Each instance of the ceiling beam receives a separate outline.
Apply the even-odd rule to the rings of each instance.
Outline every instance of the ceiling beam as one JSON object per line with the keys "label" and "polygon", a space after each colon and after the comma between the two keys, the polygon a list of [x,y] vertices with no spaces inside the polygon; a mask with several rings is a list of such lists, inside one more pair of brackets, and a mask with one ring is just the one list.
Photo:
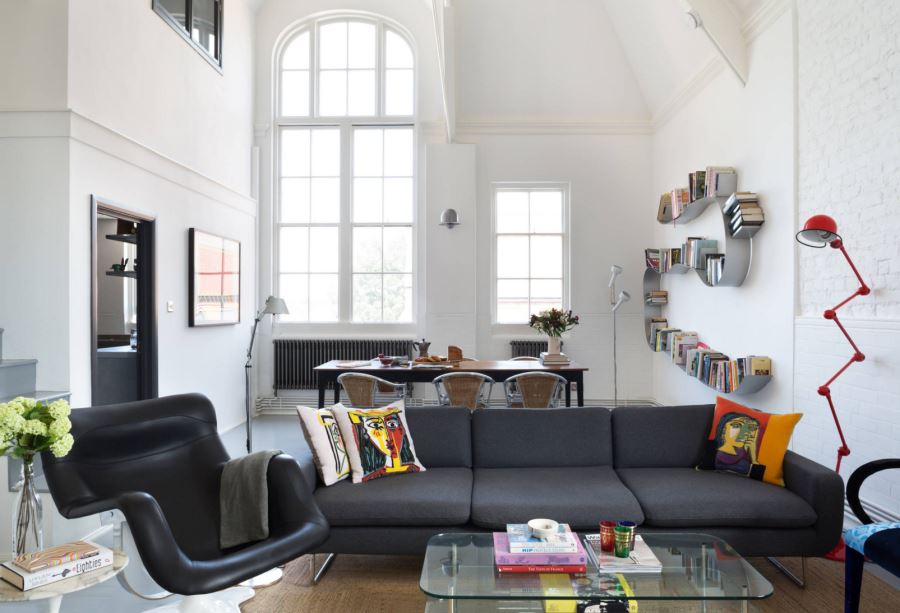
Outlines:
{"label": "ceiling beam", "polygon": [[734,12],[729,9],[726,3],[719,0],[679,0],[693,26],[703,31],[734,74],[740,81],[745,86],[749,76],[749,70],[747,46],[741,28],[741,24]]}

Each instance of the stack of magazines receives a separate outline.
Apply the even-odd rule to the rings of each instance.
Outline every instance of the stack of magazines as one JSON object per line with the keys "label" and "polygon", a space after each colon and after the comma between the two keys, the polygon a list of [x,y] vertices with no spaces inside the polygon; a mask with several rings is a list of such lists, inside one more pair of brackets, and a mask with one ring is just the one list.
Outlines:
{"label": "stack of magazines", "polygon": [[88,541],[76,541],[70,543],[42,550],[34,553],[21,555],[0,565],[0,577],[21,590],[25,591],[109,566],[113,564],[113,551]]}
{"label": "stack of magazines", "polygon": [[616,557],[613,552],[609,552],[601,550],[601,540],[599,534],[584,534],[583,538],[588,555],[601,573],[644,573],[649,574],[662,572],[662,565],[660,561],[640,535],[635,536],[634,546],[628,558]]}
{"label": "stack of magazines", "polygon": [[494,545],[495,563],[498,571],[502,573],[585,573],[588,555],[581,541],[567,524],[560,524],[556,534],[544,539],[534,537],[526,524],[507,524],[507,532],[494,532]]}

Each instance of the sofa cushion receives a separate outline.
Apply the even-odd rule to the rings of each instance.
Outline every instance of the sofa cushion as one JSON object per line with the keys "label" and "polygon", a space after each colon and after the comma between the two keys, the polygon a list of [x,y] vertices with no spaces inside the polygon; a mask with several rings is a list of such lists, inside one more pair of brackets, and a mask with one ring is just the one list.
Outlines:
{"label": "sofa cushion", "polygon": [[659,467],[694,467],[702,459],[714,411],[714,405],[695,405],[691,406],[639,407],[617,407],[612,413],[614,464],[616,468]]}
{"label": "sofa cushion", "polygon": [[727,474],[695,470],[691,468],[625,468],[616,471],[623,482],[638,500],[643,511],[646,525],[656,527],[686,528],[711,526],[757,528],[799,528],[812,526],[818,518],[814,509],[799,496],[784,488]]}
{"label": "sofa cushion", "polygon": [[472,467],[471,411],[463,407],[406,407],[406,418],[415,441],[417,454],[420,460],[429,470],[434,467]]}
{"label": "sofa cushion", "polygon": [[490,468],[568,467],[580,467],[610,465],[612,460],[609,410],[604,408],[524,409],[496,408],[475,411],[472,417],[473,463],[475,467]]}
{"label": "sofa cushion", "polygon": [[346,480],[326,488],[318,488],[315,493],[315,500],[328,521],[334,526],[365,526],[462,525],[468,522],[470,515],[472,487],[472,470],[467,468],[430,468],[426,472],[398,475],[385,479],[378,479],[361,484],[354,484]]}
{"label": "sofa cushion", "polygon": [[548,518],[567,523],[574,529],[598,529],[599,522],[604,519],[643,521],[643,514],[637,500],[625,487],[610,467],[546,467],[542,468],[475,468],[472,500],[472,520],[475,525],[485,528],[502,529],[509,523],[524,523],[533,518]]}

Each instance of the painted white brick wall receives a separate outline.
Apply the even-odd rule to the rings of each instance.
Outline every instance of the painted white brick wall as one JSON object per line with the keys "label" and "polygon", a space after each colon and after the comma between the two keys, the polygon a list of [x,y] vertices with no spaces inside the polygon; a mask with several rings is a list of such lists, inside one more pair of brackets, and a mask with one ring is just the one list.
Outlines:
{"label": "painted white brick wall", "polygon": [[[798,0],[799,87],[799,223],[818,212],[834,216],[846,246],[865,279],[873,285],[875,293],[846,307],[846,316],[900,319],[900,188],[900,3],[895,0]],[[855,279],[840,255],[830,249],[803,249],[799,252],[800,315],[819,315],[855,290]]]}
{"label": "painted white brick wall", "polygon": [[[900,287],[900,218],[897,214],[900,203],[900,2],[889,0],[798,0],[798,140],[799,224],[816,212],[834,216],[847,249],[874,293],[856,300],[839,312],[848,330],[868,359],[852,366],[831,388],[852,455],[845,459],[841,473],[846,479],[857,466],[876,458],[900,457]],[[794,437],[795,450],[831,467],[835,462],[838,437],[826,401],[815,392],[850,356],[853,352],[834,324],[821,319],[822,311],[840,302],[857,287],[855,278],[839,253],[829,249],[798,248],[799,315],[795,329],[795,408],[805,413]],[[900,474],[895,471],[868,480],[861,496],[889,515],[900,516]]]}

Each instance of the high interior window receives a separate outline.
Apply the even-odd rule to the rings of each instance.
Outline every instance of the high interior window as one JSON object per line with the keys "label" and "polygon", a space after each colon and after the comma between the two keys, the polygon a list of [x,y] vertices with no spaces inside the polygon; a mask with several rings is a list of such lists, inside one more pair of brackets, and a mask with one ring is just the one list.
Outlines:
{"label": "high interior window", "polygon": [[221,67],[223,0],[153,0],[153,10],[158,14],[208,60],[217,67]]}
{"label": "high interior window", "polygon": [[503,324],[528,323],[529,315],[551,307],[567,308],[568,270],[568,241],[567,226],[568,188],[563,184],[521,185],[494,185],[493,193],[494,223],[495,323]]}
{"label": "high interior window", "polygon": [[414,63],[412,47],[404,36],[381,20],[353,17],[329,18],[307,24],[288,39],[277,62],[278,90],[276,105],[278,186],[275,195],[277,292],[286,300],[292,313],[283,320],[301,322],[405,323],[414,321],[415,166]]}

